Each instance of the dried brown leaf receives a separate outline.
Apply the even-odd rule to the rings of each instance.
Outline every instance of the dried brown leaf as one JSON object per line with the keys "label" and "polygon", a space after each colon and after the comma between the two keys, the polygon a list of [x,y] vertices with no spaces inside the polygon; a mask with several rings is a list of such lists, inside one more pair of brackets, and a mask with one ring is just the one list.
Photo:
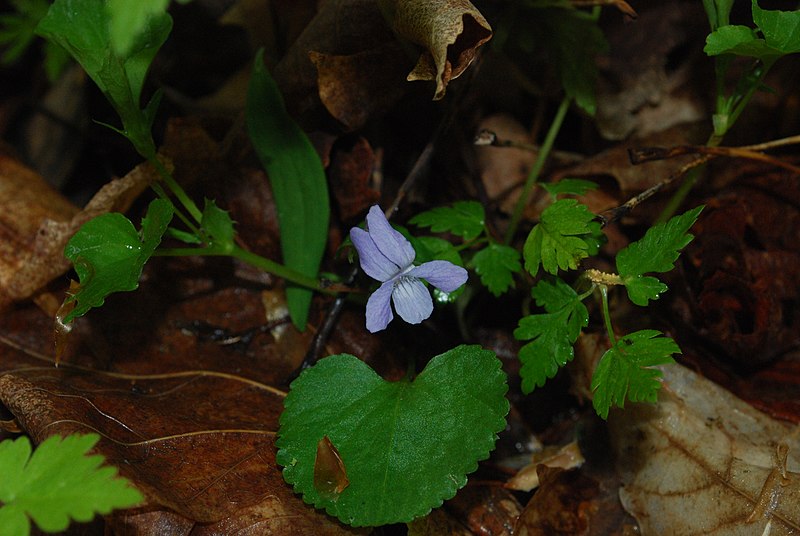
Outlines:
{"label": "dried brown leaf", "polygon": [[467,0],[377,0],[380,7],[393,30],[398,34],[425,49],[407,79],[435,81],[436,85],[434,100],[438,100],[444,97],[448,83],[462,74],[474,59],[479,47],[491,39],[492,29],[481,13]]}
{"label": "dried brown leaf", "polygon": [[657,405],[635,405],[612,414],[609,420],[624,486],[620,491],[620,497],[627,510],[638,519],[643,534],[769,534],[773,536],[797,533],[800,529],[800,445],[797,428],[769,418],[714,384],[681,366],[673,365],[664,368],[665,383]]}

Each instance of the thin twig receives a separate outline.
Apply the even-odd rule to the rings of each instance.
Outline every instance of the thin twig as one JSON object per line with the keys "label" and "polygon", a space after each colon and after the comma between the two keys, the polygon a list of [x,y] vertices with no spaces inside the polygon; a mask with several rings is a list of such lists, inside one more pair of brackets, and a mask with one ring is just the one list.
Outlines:
{"label": "thin twig", "polygon": [[621,218],[640,204],[665,188],[692,169],[704,164],[714,157],[711,155],[704,155],[685,165],[666,179],[635,196],[625,203],[617,207],[606,211],[600,215],[602,225],[605,226]]}

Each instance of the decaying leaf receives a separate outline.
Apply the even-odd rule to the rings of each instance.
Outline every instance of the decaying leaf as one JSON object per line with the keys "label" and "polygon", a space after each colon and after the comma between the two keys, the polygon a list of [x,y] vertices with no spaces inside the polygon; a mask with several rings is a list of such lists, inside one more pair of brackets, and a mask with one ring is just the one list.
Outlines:
{"label": "decaying leaf", "polygon": [[769,418],[714,384],[683,367],[674,365],[664,368],[665,386],[661,391],[658,405],[632,405],[623,411],[612,412],[609,422],[624,486],[620,491],[620,497],[625,507],[639,522],[643,534],[768,534],[772,536],[794,534],[800,529],[800,438],[795,427]]}
{"label": "decaying leaf", "polygon": [[425,48],[414,68],[407,76],[408,81],[421,80],[436,81],[435,101],[444,97],[448,83],[462,74],[474,59],[478,48],[492,37],[491,27],[480,12],[467,0],[377,0],[380,7],[393,30],[399,35]]}
{"label": "decaying leaf", "polygon": [[538,487],[540,483],[538,467],[542,465],[552,468],[573,469],[581,466],[585,461],[576,440],[569,443],[559,448],[550,448],[538,453],[534,454],[532,462],[524,467],[506,483],[506,488],[521,491],[530,491]]}
{"label": "decaying leaf", "polygon": [[350,483],[347,477],[346,468],[338,451],[328,437],[324,436],[318,443],[316,456],[314,466],[314,477],[313,481],[315,489],[324,498],[328,500],[335,500]]}

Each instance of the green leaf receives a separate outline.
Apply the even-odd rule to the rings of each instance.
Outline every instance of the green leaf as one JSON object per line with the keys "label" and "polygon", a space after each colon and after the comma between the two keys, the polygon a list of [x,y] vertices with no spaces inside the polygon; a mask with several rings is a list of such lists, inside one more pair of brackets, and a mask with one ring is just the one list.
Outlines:
{"label": "green leaf", "polygon": [[525,267],[534,277],[538,272],[540,264],[547,273],[556,274],[561,269],[576,269],[580,260],[588,256],[589,245],[586,239],[592,235],[592,229],[589,225],[594,216],[586,206],[573,199],[562,199],[554,203],[542,212],[540,221],[532,230],[527,238],[523,248],[523,256],[525,260]]}
{"label": "green leaf", "polygon": [[764,38],[759,38],[755,31],[745,26],[722,26],[708,36],[704,50],[709,55],[716,55],[728,53],[757,58],[768,64],[785,55],[800,52],[800,10],[792,11],[764,10],[759,7],[757,0],[752,0],[752,11],[753,19]]}
{"label": "green leaf", "polygon": [[729,24],[729,15],[733,4],[733,0],[703,0],[703,3],[709,22],[712,31]]}
{"label": "green leaf", "polygon": [[769,46],[779,50],[786,54],[800,52],[800,10],[791,11],[771,10],[764,10],[759,7],[757,0],[752,0],[752,10],[753,20],[759,28]]}
{"label": "green leaf", "polygon": [[112,509],[131,507],[143,500],[143,496],[124,479],[116,476],[116,469],[108,466],[102,467],[103,457],[98,455],[90,456],[85,455],[99,441],[99,434],[79,435],[75,434],[63,438],[52,436],[39,445],[31,457],[31,446],[27,437],[0,442],[0,503],[0,534],[17,536],[29,534],[30,526],[28,518],[32,519],[41,530],[48,532],[66,531],[71,518],[80,522],[90,521],[96,514],[109,514]]}
{"label": "green leaf", "polygon": [[[351,355],[344,354],[328,357],[304,372],[292,384],[280,422],[277,461],[284,467],[283,476],[306,501],[351,525],[372,526],[408,521],[428,513],[466,484],[466,475],[476,470],[478,461],[487,458],[495,443],[498,431],[504,430],[509,404],[505,397],[507,386],[500,362],[493,353],[476,346],[459,346],[431,360],[414,381],[386,382],[364,363]],[[313,485],[315,459],[318,440],[328,437],[341,457],[349,484],[335,500],[323,498]]]}
{"label": "green leaf", "polygon": [[166,13],[166,9],[169,4],[169,0],[138,0],[134,2],[127,0],[107,0],[106,8],[108,12],[110,20],[109,26],[110,40],[114,53],[118,56],[123,57],[127,55],[134,43],[136,38],[147,26],[149,19],[155,16],[161,16]]}
{"label": "green leaf", "polygon": [[493,243],[475,254],[470,263],[480,277],[483,285],[487,287],[493,295],[499,296],[507,291],[514,284],[513,275],[522,269],[519,252],[515,249],[508,246]]}
{"label": "green leaf", "polygon": [[754,57],[771,63],[785,53],[768,45],[765,40],[758,38],[755,30],[745,26],[735,25],[721,27],[707,36],[704,51],[708,56],[715,56],[723,54],[735,54],[741,56]]}
{"label": "green leaf", "polygon": [[146,25],[134,38],[126,54],[118,56],[109,44],[111,38],[109,33],[110,17],[105,2],[94,0],[56,0],[37,27],[37,33],[67,50],[80,64],[109,100],[121,118],[123,125],[122,133],[129,138],[139,153],[146,157],[155,156],[155,148],[150,131],[149,117],[138,107],[147,72],[158,50],[165,41],[171,30],[172,20],[168,14],[161,13],[148,17]]}
{"label": "green leaf", "polygon": [[28,48],[35,37],[35,29],[40,20],[45,16],[49,7],[47,0],[14,0],[10,3],[15,7],[15,13],[7,13],[0,15],[0,44],[8,46],[0,57],[0,63],[7,65],[17,61]]}
{"label": "green leaf", "polygon": [[410,241],[416,252],[415,263],[420,264],[434,260],[445,260],[462,267],[464,266],[463,260],[458,250],[449,241],[436,237],[428,236],[414,237],[406,232],[404,234]]}
{"label": "green leaf", "polygon": [[65,324],[84,314],[91,308],[101,306],[108,295],[114,292],[135,290],[144,265],[156,249],[172,218],[174,208],[170,202],[162,199],[155,199],[150,204],[142,223],[141,236],[131,222],[120,213],[111,213],[98,216],[83,225],[67,244],[64,254],[73,263],[80,280],[80,287],[77,293],[69,299],[77,301],[77,305],[64,319]]}
{"label": "green leaf", "polygon": [[693,225],[703,208],[699,206],[681,215],[673,217],[668,221],[651,227],[642,239],[632,243],[618,253],[616,260],[617,269],[632,302],[641,306],[647,305],[648,301],[657,299],[668,287],[653,277],[643,275],[647,273],[662,273],[672,270],[681,250],[692,241],[693,235],[688,233],[689,228]]}
{"label": "green leaf", "polygon": [[595,88],[598,75],[595,56],[608,50],[608,42],[593,17],[564,3],[565,7],[555,7],[536,10],[535,17],[544,28],[539,46],[553,51],[548,56],[553,58],[553,63],[558,70],[559,77],[567,95],[575,100],[576,104],[591,116],[596,113],[596,103]]}
{"label": "green leaf", "polygon": [[588,180],[571,178],[566,178],[554,183],[541,183],[541,187],[551,195],[554,201],[558,195],[572,195],[581,196],[585,195],[587,191],[594,190],[598,187],[597,183]]}
{"label": "green leaf", "polygon": [[234,247],[234,224],[228,212],[216,206],[214,201],[206,199],[201,221],[201,226],[210,241],[208,247],[225,254],[230,253]]}
{"label": "green leaf", "polygon": [[[326,177],[320,159],[306,135],[287,113],[279,89],[263,64],[263,49],[257,53],[248,93],[246,111],[247,130],[257,154],[268,174],[277,209],[284,263],[289,267],[309,277],[317,276],[326,246],[330,211]],[[294,325],[300,330],[305,329],[312,296],[312,290],[296,286],[287,286],[287,305]]]}
{"label": "green leaf", "polygon": [[454,203],[452,207],[439,207],[419,214],[412,218],[409,223],[423,227],[430,227],[433,232],[449,232],[460,236],[465,240],[471,240],[477,237],[483,232],[485,221],[485,214],[483,206],[475,201],[459,201]]}
{"label": "green leaf", "polygon": [[670,338],[660,336],[661,332],[654,330],[641,330],[623,337],[602,356],[593,376],[591,386],[593,393],[593,405],[598,415],[605,419],[608,415],[609,408],[613,405],[622,408],[626,399],[632,402],[656,402],[661,383],[662,371],[651,367],[675,363],[672,354],[681,354],[680,347]]}
{"label": "green leaf", "polygon": [[559,369],[574,358],[573,345],[583,327],[588,326],[588,311],[573,288],[557,278],[552,284],[542,279],[531,292],[538,305],[545,308],[546,314],[529,315],[522,318],[514,332],[514,337],[518,340],[533,340],[521,348],[519,358],[523,365],[520,371],[523,392],[530,393],[534,388],[543,386],[546,380],[555,376]]}

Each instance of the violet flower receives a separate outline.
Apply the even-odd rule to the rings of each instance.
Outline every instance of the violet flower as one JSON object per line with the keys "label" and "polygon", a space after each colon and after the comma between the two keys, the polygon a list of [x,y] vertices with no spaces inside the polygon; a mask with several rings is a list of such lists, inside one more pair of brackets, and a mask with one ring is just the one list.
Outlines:
{"label": "violet flower", "polygon": [[366,327],[372,333],[385,329],[393,317],[390,300],[394,303],[394,308],[402,319],[411,324],[417,324],[428,318],[433,310],[432,299],[422,280],[445,292],[452,292],[465,283],[468,276],[466,270],[448,261],[435,260],[414,267],[415,251],[409,241],[391,226],[378,206],[374,205],[370,209],[366,218],[368,231],[355,227],[350,230],[350,237],[358,252],[361,266],[365,273],[383,284],[369,297],[366,308]]}

